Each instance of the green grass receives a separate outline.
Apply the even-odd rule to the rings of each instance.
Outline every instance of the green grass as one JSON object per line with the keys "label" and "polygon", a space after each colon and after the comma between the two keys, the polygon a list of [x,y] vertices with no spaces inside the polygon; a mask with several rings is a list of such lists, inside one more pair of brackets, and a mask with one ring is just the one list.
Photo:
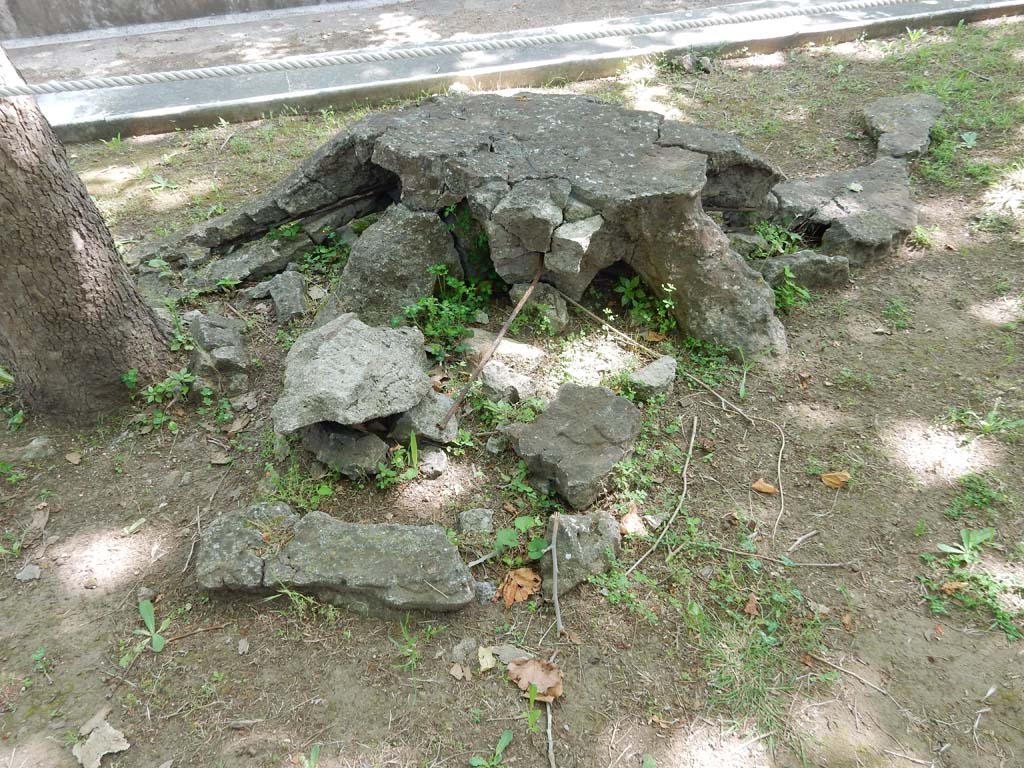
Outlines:
{"label": "green grass", "polygon": [[957,520],[967,517],[976,517],[979,512],[987,512],[1008,501],[1008,495],[1001,490],[997,481],[992,476],[981,474],[969,474],[959,479],[957,486],[959,491],[945,511],[945,516],[953,520]]}

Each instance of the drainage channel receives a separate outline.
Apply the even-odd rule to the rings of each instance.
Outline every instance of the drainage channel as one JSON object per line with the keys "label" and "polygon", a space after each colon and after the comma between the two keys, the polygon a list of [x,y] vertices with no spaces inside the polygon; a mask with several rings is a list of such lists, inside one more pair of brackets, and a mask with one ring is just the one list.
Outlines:
{"label": "drainage channel", "polygon": [[540,86],[562,79],[574,80],[612,75],[631,60],[679,50],[772,52],[808,42],[842,42],[862,36],[884,36],[911,27],[936,26],[1024,13],[1024,0],[850,0],[846,2],[818,3],[765,1],[617,20],[569,24],[544,30],[520,31],[424,45],[336,52],[209,68],[14,86],[0,90],[0,97],[26,93],[36,95],[40,107],[63,141],[76,141],[170,131],[195,126],[255,119],[270,111],[369,105],[441,91],[459,82],[476,90]]}

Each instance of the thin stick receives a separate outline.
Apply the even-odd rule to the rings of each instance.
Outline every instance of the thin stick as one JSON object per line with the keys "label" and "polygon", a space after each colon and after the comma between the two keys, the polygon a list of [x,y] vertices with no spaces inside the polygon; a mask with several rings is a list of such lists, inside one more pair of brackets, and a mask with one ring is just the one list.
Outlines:
{"label": "thin stick", "polygon": [[759,420],[772,424],[778,430],[781,437],[781,443],[777,460],[777,485],[779,493],[780,503],[779,511],[772,529],[772,540],[775,541],[776,533],[785,509],[785,495],[782,480],[782,460],[786,445],[786,436],[782,427],[775,422],[758,416]]}
{"label": "thin stick", "polygon": [[551,703],[546,703],[547,735],[547,754],[550,768],[557,768],[555,760],[553,743],[552,728],[552,724]]}
{"label": "thin stick", "polygon": [[683,469],[683,489],[678,502],[670,517],[662,527],[662,530],[657,539],[645,553],[624,573],[628,576],[651,554],[657,549],[670,529],[683,506],[688,492],[688,469],[693,451],[698,422],[697,416],[694,414],[688,449]]}
{"label": "thin stick", "polygon": [[[552,600],[555,612],[555,619],[557,630],[557,635],[560,639],[565,628],[562,623],[559,598],[558,569],[558,562],[557,541],[560,522],[559,514],[556,510],[553,515],[553,532],[551,546],[552,570]],[[549,724],[550,722],[550,704],[548,710]]]}
{"label": "thin stick", "polygon": [[787,549],[787,553],[790,553],[794,551],[807,541],[816,536],[819,535],[819,531],[813,530],[801,536]]}
{"label": "thin stick", "polygon": [[884,753],[894,757],[900,758],[919,765],[930,766],[934,766],[934,762],[919,759],[900,753],[889,750],[883,750]]}
{"label": "thin stick", "polygon": [[475,367],[468,382],[466,383],[456,399],[443,418],[437,425],[440,429],[444,429],[467,397],[472,386],[481,373],[483,368],[491,358],[513,322],[527,302],[538,284],[543,271],[543,266],[539,266],[531,282],[494,339],[492,343]]}
{"label": "thin stick", "polygon": [[499,552],[493,551],[467,564],[467,568],[472,568],[481,564],[487,561],[496,556]]}
{"label": "thin stick", "polygon": [[[643,351],[653,358],[657,358],[663,356],[619,330],[591,311],[559,290],[565,300],[596,322],[620,338]],[[720,402],[752,424],[754,420],[744,411],[701,380],[685,371],[681,371],[682,375],[688,380],[716,397]]]}
{"label": "thin stick", "polygon": [[221,629],[229,625],[232,622],[226,622],[221,624],[217,625],[198,628],[167,639],[165,643],[168,643],[186,638],[199,633]]}

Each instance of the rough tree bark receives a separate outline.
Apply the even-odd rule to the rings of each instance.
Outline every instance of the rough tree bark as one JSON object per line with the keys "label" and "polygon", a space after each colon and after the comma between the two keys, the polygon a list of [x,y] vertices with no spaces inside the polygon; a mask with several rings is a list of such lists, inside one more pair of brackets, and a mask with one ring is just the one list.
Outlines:
{"label": "rough tree bark", "polygon": [[[132,367],[140,371],[140,380],[166,375],[166,344],[160,324],[140,296],[116,250],[110,232],[78,176],[69,165],[66,153],[31,97],[0,98],[0,358],[13,368],[18,390],[27,406],[45,417],[66,422],[89,421],[123,402],[127,395],[119,376]],[[22,80],[0,47],[0,86]]]}

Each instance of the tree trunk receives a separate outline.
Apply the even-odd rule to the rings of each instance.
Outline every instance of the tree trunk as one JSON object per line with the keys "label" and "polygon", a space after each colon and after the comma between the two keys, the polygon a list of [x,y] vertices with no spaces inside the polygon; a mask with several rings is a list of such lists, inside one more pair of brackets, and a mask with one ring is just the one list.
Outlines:
{"label": "tree trunk", "polygon": [[[127,392],[119,377],[128,369],[138,368],[140,380],[164,378],[167,357],[165,335],[149,307],[144,303],[115,248],[111,234],[83,184],[69,164],[66,153],[31,97],[0,98],[0,356],[11,366],[19,392],[29,409],[59,421],[80,422],[91,420],[125,401]],[[0,85],[22,81],[0,47]]]}

